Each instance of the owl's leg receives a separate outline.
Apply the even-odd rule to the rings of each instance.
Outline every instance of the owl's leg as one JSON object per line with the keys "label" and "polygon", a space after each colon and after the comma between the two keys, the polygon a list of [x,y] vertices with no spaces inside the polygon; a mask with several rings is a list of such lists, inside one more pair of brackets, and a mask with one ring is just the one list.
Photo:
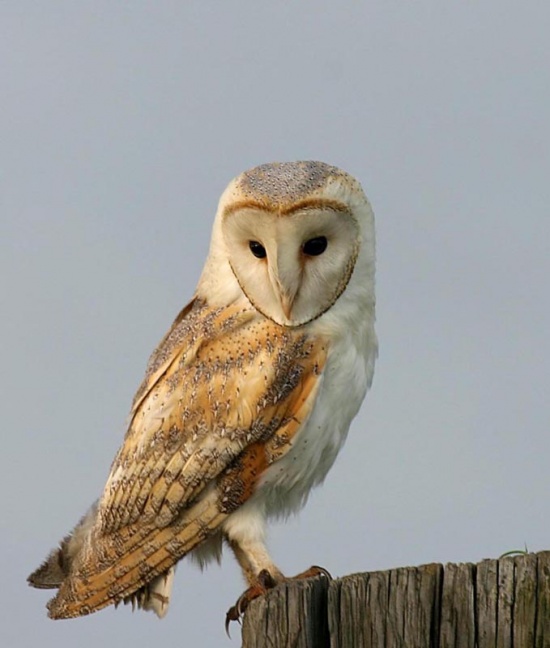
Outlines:
{"label": "owl's leg", "polygon": [[284,576],[273,562],[267,551],[264,538],[265,532],[263,515],[251,504],[244,506],[228,518],[224,525],[224,535],[234,553],[249,587],[239,598],[235,605],[231,607],[226,616],[226,631],[231,620],[239,620],[251,601],[267,592],[267,590],[284,581]]}
{"label": "owl's leg", "polygon": [[265,518],[262,506],[255,501],[250,500],[228,517],[223,524],[223,535],[233,551],[238,562],[249,585],[256,584],[259,574],[263,571],[267,571],[273,580],[277,583],[284,580],[284,576],[272,561],[265,544]]}
{"label": "owl's leg", "polygon": [[238,541],[229,538],[229,543],[241,568],[246,579],[250,586],[238,599],[236,603],[227,611],[225,625],[227,634],[230,621],[239,620],[251,601],[263,595],[270,589],[285,580],[284,576],[271,560],[263,542]]}
{"label": "owl's leg", "polygon": [[243,572],[245,578],[249,585],[254,586],[258,581],[259,576],[262,572],[266,572],[275,583],[284,581],[284,576],[272,561],[263,542],[257,541],[252,542],[248,541],[237,541],[233,539],[229,539],[229,544]]}

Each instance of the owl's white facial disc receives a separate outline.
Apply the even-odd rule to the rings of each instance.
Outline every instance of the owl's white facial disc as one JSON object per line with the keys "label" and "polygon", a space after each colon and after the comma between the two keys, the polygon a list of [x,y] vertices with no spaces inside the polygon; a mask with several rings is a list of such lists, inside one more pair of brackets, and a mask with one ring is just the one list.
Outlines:
{"label": "owl's white facial disc", "polygon": [[360,236],[358,222],[348,210],[328,207],[308,207],[284,214],[255,206],[243,206],[227,212],[222,223],[222,230],[230,265],[244,293],[256,309],[273,321],[283,326],[299,326],[317,318],[332,306],[345,289],[351,276],[358,255]]}
{"label": "owl's white facial disc", "polygon": [[259,312],[280,325],[292,327],[308,323],[337,306],[341,317],[361,311],[361,317],[374,318],[375,239],[373,213],[360,184],[352,176],[337,168],[321,162],[304,161],[265,164],[246,171],[233,180],[222,194],[214,224],[209,254],[196,293],[214,307],[227,305],[245,297]]}

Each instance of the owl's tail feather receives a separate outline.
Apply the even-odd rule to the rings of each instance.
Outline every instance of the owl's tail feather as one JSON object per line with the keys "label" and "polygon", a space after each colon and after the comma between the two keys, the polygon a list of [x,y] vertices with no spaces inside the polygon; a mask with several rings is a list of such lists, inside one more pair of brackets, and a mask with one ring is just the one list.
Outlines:
{"label": "owl's tail feather", "polygon": [[61,584],[57,594],[47,605],[50,619],[69,618],[89,614],[112,604],[117,604],[123,601],[136,604],[145,609],[151,609],[161,616],[166,612],[175,563],[211,534],[228,515],[219,511],[216,492],[214,491],[206,497],[187,509],[178,522],[165,528],[129,526],[113,535],[97,538],[93,550]]}
{"label": "owl's tail feather", "polygon": [[57,549],[52,550],[44,562],[32,573],[27,578],[28,583],[33,587],[41,589],[54,589],[59,587],[63,580],[69,575],[71,561],[69,548],[71,537],[70,535],[64,538]]}
{"label": "owl's tail feather", "polygon": [[64,580],[69,576],[75,558],[79,553],[96,520],[97,508],[97,502],[95,502],[69,535],[62,539],[58,548],[52,550],[44,562],[27,579],[28,583],[35,588],[44,589],[59,588]]}

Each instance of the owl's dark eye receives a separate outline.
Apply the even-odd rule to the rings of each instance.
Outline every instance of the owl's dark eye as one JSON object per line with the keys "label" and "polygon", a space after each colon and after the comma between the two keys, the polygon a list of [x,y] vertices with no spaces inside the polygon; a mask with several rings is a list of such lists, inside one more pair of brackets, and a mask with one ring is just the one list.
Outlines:
{"label": "owl's dark eye", "polygon": [[302,249],[304,254],[311,256],[317,256],[322,254],[326,250],[328,243],[327,238],[323,236],[321,236],[310,239],[304,243]]}
{"label": "owl's dark eye", "polygon": [[258,258],[262,259],[266,257],[267,253],[266,254],[266,249],[257,241],[250,241],[249,243],[249,247],[253,255]]}

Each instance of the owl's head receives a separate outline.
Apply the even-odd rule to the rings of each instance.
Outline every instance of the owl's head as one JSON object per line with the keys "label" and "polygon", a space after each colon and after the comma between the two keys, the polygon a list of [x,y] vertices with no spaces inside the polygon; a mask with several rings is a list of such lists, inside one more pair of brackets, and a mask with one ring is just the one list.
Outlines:
{"label": "owl's head", "polygon": [[231,182],[221,197],[214,227],[209,258],[199,285],[199,294],[219,305],[230,303],[244,294],[253,306],[266,317],[280,325],[292,327],[299,326],[318,318],[330,309],[349,288],[352,283],[363,282],[361,293],[371,293],[374,308],[374,223],[372,211],[360,184],[351,176],[337,168],[320,162],[267,163],[243,173]]}

